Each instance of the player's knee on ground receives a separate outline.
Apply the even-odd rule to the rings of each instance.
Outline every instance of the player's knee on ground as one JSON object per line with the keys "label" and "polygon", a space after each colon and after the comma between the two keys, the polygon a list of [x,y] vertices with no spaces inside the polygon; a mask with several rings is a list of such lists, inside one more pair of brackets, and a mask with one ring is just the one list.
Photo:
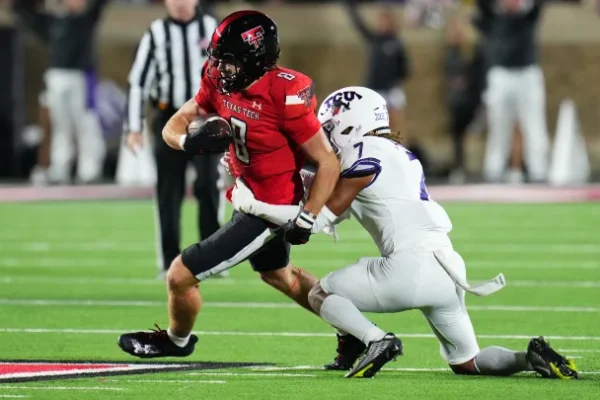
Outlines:
{"label": "player's knee on ground", "polygon": [[167,285],[170,292],[178,293],[185,292],[191,288],[197,286],[198,281],[187,267],[183,263],[181,256],[177,256],[171,264],[167,272]]}
{"label": "player's knee on ground", "polygon": [[474,358],[470,360],[460,364],[453,365],[449,365],[453,372],[458,375],[473,375],[478,374],[478,372],[475,366]]}
{"label": "player's knee on ground", "polygon": [[324,300],[328,294],[324,291],[319,282],[313,287],[309,293],[308,298],[309,303],[311,307],[316,313],[320,313],[321,308]]}

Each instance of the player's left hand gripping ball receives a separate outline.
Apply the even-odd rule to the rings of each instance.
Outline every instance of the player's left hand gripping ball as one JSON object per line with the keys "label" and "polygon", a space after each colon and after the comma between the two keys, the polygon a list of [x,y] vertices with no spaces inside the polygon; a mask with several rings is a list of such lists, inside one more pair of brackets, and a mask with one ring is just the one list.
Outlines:
{"label": "player's left hand gripping ball", "polygon": [[289,221],[284,230],[284,237],[286,241],[293,245],[300,245],[308,242],[311,234],[312,227],[315,221],[315,216],[303,209],[294,221]]}
{"label": "player's left hand gripping ball", "polygon": [[181,147],[185,151],[191,153],[221,153],[227,150],[230,144],[233,139],[233,135],[231,127],[225,119],[218,116],[214,116],[205,120],[200,118],[196,119],[189,124],[187,128],[187,134],[182,137]]}

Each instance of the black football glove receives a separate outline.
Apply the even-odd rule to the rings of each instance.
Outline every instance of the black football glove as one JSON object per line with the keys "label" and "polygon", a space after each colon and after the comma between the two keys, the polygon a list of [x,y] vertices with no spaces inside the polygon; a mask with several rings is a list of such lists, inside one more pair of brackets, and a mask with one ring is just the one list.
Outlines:
{"label": "black football glove", "polygon": [[198,119],[193,121],[188,126],[186,135],[182,136],[180,140],[180,147],[185,151],[189,153],[199,154],[208,153],[221,153],[227,150],[233,138],[233,134],[230,126],[227,121],[219,117],[210,117],[204,122]]}
{"label": "black football glove", "polygon": [[306,244],[309,240],[311,233],[312,227],[315,221],[315,216],[303,209],[298,216],[293,220],[288,221],[285,225],[281,226],[278,231],[282,232],[285,240],[293,245],[299,245]]}

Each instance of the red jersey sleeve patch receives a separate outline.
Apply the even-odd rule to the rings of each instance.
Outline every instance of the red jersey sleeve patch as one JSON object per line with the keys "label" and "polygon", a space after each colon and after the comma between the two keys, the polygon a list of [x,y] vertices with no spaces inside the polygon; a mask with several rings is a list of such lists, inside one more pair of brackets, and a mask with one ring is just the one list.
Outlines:
{"label": "red jersey sleeve patch", "polygon": [[283,132],[297,144],[300,145],[304,143],[314,136],[321,127],[315,112],[317,101],[315,94],[315,83],[306,76],[300,75],[289,81],[284,90],[283,119]]}
{"label": "red jersey sleeve patch", "polygon": [[199,107],[208,113],[215,112],[215,109],[211,102],[211,93],[214,89],[210,81],[209,76],[210,70],[209,65],[209,61],[207,60],[204,65],[202,69],[200,88],[195,96],[195,100]]}

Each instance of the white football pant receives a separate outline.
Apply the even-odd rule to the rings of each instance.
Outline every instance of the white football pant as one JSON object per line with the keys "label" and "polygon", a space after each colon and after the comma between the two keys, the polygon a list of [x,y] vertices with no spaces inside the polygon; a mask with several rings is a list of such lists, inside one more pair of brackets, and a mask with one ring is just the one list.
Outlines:
{"label": "white football pant", "polygon": [[78,150],[78,163],[77,178],[83,182],[88,182],[101,177],[106,148],[98,118],[94,111],[88,108],[88,86],[84,72],[75,70],[49,69],[46,73],[47,103],[50,114],[52,131],[51,140],[49,176],[51,180],[56,182],[65,183],[69,181],[71,167],[75,154],[74,142],[76,141]]}
{"label": "white football pant", "polygon": [[498,67],[491,68],[487,76],[487,83],[488,87],[485,95],[488,117],[488,136],[485,151],[483,173],[485,180],[493,182],[497,182],[503,179],[511,150],[515,124],[518,120],[523,135],[524,145],[524,157],[531,181],[545,181],[548,171],[549,141],[546,120],[544,79],[543,72],[539,66],[530,66],[525,68],[513,69]]}
{"label": "white football pant", "polygon": [[[460,364],[470,360],[478,354],[479,348],[471,321],[465,307],[464,290],[457,286],[437,260],[432,250],[408,250],[399,252],[389,257],[361,258],[354,264],[328,274],[319,282],[325,292],[338,295],[349,300],[362,312],[389,313],[418,309],[423,313],[440,343],[440,354],[450,365]],[[466,269],[462,257],[451,248],[447,248],[453,259],[454,267],[466,280]]]}

